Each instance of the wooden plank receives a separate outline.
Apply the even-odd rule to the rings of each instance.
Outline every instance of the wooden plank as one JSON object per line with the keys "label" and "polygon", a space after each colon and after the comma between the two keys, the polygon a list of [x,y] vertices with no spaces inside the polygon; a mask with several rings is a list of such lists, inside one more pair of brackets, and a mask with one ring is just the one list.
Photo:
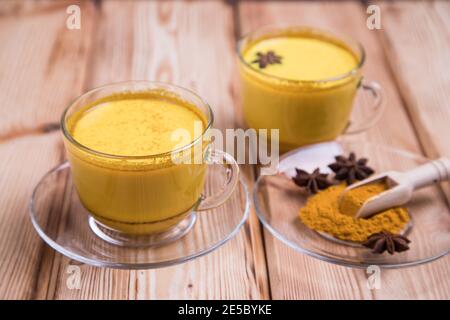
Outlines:
{"label": "wooden plank", "polygon": [[[443,156],[450,157],[450,149],[446,138],[449,133],[450,112],[448,106],[450,95],[450,77],[448,73],[450,66],[450,40],[450,3],[446,1],[436,1],[424,2],[406,1],[404,2],[375,2],[381,7],[383,32],[380,33],[380,38],[386,53],[388,61],[398,85],[399,90],[425,154],[432,158]],[[432,277],[440,284],[436,289],[439,293],[438,297],[447,299],[450,295],[450,282],[448,276],[449,264],[434,263]],[[450,188],[448,183],[445,187],[445,193],[448,201],[450,198]]]}
{"label": "wooden plank", "polygon": [[40,269],[40,259],[45,246],[34,230],[29,219],[28,207],[32,192],[34,187],[44,173],[62,160],[63,152],[58,132],[47,135],[33,136],[16,139],[0,144],[0,172],[2,172],[2,179],[0,179],[0,217],[3,221],[0,225],[0,272],[2,276],[0,282],[0,299],[27,299],[32,297],[36,288],[36,282]]}
{"label": "wooden plank", "polygon": [[450,109],[447,104],[450,99],[450,80],[449,67],[450,45],[449,41],[450,35],[450,3],[446,1],[424,2],[407,1],[399,3],[379,3],[381,8],[383,32],[380,33],[383,45],[386,50],[389,62],[399,85],[399,89],[426,153],[432,157],[445,155],[450,157],[450,146],[447,139],[450,120]]}
{"label": "wooden plank", "polygon": [[[28,205],[33,188],[43,174],[63,159],[63,152],[59,133],[49,133],[58,129],[58,121],[62,111],[72,99],[82,91],[84,72],[90,40],[89,33],[74,32],[66,29],[66,18],[65,7],[57,10],[47,2],[31,4],[27,2],[16,6],[12,12],[5,13],[5,4],[2,4],[0,18],[0,39],[2,46],[0,53],[0,98],[2,102],[0,109],[0,153],[2,178],[0,184],[0,201],[2,224],[0,228],[1,237],[0,262],[0,271],[2,278],[0,285],[0,298],[23,299],[36,297],[37,292],[45,292],[47,287],[37,284],[37,275],[42,273],[41,256],[44,251],[49,250],[38,237],[31,225],[28,214]],[[82,23],[86,30],[91,29],[94,5],[87,3],[79,3],[83,11]],[[59,6],[68,4],[60,1]]]}
{"label": "wooden plank", "polygon": [[[91,65],[88,78],[88,88],[107,83],[135,79],[146,79],[170,82],[191,88],[207,99],[213,107],[217,121],[215,127],[226,128],[235,126],[235,115],[232,107],[234,102],[231,87],[234,75],[232,10],[223,2],[188,1],[184,2],[105,1],[101,4]],[[45,257],[48,266],[57,264],[58,272],[51,272],[53,285],[46,297],[59,299],[74,298],[96,299],[101,298],[159,299],[201,298],[206,299],[232,298],[237,299],[256,299],[269,297],[263,252],[257,229],[247,223],[237,237],[215,252],[193,261],[169,268],[147,271],[121,271],[81,266],[82,282],[80,290],[69,290],[65,284],[67,277],[64,271],[71,262],[66,258],[55,260],[50,256]]]}
{"label": "wooden plank", "polygon": [[60,9],[68,6],[67,2],[61,1],[56,2],[52,0],[23,0],[17,1],[11,0],[13,1],[0,1],[0,16],[21,16],[31,14],[35,14],[39,12],[46,11],[50,11]]}
{"label": "wooden plank", "polygon": [[58,122],[62,111],[72,99],[81,93],[86,67],[86,60],[91,40],[91,33],[93,25],[94,6],[89,2],[80,2],[82,13],[82,30],[69,30],[66,26],[67,15],[64,6],[59,10],[39,11],[25,15],[14,15],[0,16],[0,40],[2,44],[0,55],[1,66],[0,71],[0,98],[3,102],[0,108],[0,141],[28,134],[36,134],[54,128],[53,124]]}
{"label": "wooden plank", "polygon": [[[381,289],[370,291],[366,285],[366,273],[362,270],[350,269],[321,262],[300,254],[288,248],[265,231],[265,238],[272,296],[275,299],[299,299],[322,298],[329,299],[414,298],[448,298],[450,290],[447,272],[450,262],[448,257],[427,265],[408,269],[383,271]],[[338,3],[328,2],[266,2],[243,1],[239,6],[239,14],[242,34],[266,24],[281,23],[299,25],[311,25],[347,34],[361,41],[366,49],[367,61],[364,74],[369,78],[377,80],[384,86],[388,108],[379,124],[367,132],[353,138],[364,139],[413,151],[420,152],[420,148],[398,92],[388,64],[377,37],[377,31],[371,31],[366,28],[365,8],[356,2],[342,1]]]}

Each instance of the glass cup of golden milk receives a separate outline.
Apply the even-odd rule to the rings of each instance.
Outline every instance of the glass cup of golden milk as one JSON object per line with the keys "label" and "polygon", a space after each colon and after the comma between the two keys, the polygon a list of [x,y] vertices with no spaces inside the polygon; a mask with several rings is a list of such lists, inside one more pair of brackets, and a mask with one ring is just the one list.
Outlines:
{"label": "glass cup of golden milk", "polygon": [[[104,86],[85,93],[73,102],[63,113],[61,121],[64,139],[74,184],[82,204],[91,214],[90,226],[95,233],[106,240],[121,245],[152,245],[164,243],[178,238],[187,232],[190,226],[187,222],[192,213],[217,207],[227,200],[238,183],[239,167],[231,156],[222,151],[212,149],[208,136],[213,120],[213,113],[208,104],[196,94],[186,89],[172,85],[142,81],[135,81]],[[220,193],[206,197],[202,196],[208,164],[216,164],[224,167],[230,177]]]}
{"label": "glass cup of golden milk", "polygon": [[[280,151],[285,152],[301,146],[334,139],[342,133],[355,133],[368,129],[381,117],[383,107],[382,92],[379,83],[363,81],[361,71],[365,58],[365,53],[362,45],[351,39],[314,28],[290,26],[286,27],[266,27],[250,33],[242,38],[238,43],[238,52],[244,119],[249,127],[257,129],[279,129]],[[371,95],[374,101],[362,111],[364,116],[350,123],[353,103],[358,87],[367,90]]]}

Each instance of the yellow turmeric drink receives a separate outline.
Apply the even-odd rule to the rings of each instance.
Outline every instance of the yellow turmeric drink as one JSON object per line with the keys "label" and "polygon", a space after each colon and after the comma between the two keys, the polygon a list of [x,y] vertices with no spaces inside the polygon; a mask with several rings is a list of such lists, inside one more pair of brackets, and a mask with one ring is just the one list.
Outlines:
{"label": "yellow turmeric drink", "polygon": [[[182,163],[174,162],[174,154],[182,157],[186,151],[172,152],[182,146],[188,146],[196,139],[201,137],[206,127],[206,118],[196,106],[162,90],[156,90],[147,92],[114,94],[99,99],[84,106],[69,116],[65,122],[72,141],[65,140],[74,182],[82,203],[98,222],[114,230],[132,234],[145,234],[162,232],[177,224],[195,207],[201,196],[206,168],[204,163]],[[189,135],[173,135],[179,129],[185,130]]]}
{"label": "yellow turmeric drink", "polygon": [[286,28],[260,34],[253,34],[244,39],[239,49],[239,53],[241,61],[240,70],[243,95],[243,107],[244,117],[248,126],[257,129],[279,129],[280,150],[285,151],[304,145],[333,139],[343,132],[348,124],[354,98],[360,78],[359,66],[362,61],[362,52],[358,52],[342,41],[330,35],[309,28]]}

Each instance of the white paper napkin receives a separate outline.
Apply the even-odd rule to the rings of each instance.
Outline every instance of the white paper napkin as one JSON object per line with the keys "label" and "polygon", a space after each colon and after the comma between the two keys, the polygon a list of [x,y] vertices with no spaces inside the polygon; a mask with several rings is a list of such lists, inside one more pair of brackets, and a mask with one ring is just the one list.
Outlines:
{"label": "white paper napkin", "polygon": [[338,142],[332,141],[334,142],[327,142],[304,147],[289,152],[280,162],[278,166],[279,171],[284,172],[289,177],[293,177],[296,175],[295,168],[300,168],[309,172],[311,172],[318,167],[319,167],[322,173],[331,173],[332,171],[327,166],[335,161],[334,157],[343,153],[343,149]]}

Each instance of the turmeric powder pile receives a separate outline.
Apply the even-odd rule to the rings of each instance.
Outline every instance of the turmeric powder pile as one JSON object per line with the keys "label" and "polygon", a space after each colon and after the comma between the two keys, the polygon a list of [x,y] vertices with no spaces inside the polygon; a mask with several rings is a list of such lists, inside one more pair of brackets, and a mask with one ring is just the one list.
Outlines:
{"label": "turmeric powder pile", "polygon": [[308,199],[306,206],[300,209],[299,216],[303,223],[310,228],[314,230],[324,232],[342,240],[357,242],[365,242],[370,235],[384,231],[396,234],[402,233],[410,219],[407,209],[403,207],[392,208],[384,211],[365,219],[357,219],[353,216],[363,203],[367,199],[380,193],[387,189],[385,183],[380,182],[371,184],[350,190],[342,200],[341,209],[340,206],[340,197],[346,186],[345,184],[336,185],[322,191]]}

